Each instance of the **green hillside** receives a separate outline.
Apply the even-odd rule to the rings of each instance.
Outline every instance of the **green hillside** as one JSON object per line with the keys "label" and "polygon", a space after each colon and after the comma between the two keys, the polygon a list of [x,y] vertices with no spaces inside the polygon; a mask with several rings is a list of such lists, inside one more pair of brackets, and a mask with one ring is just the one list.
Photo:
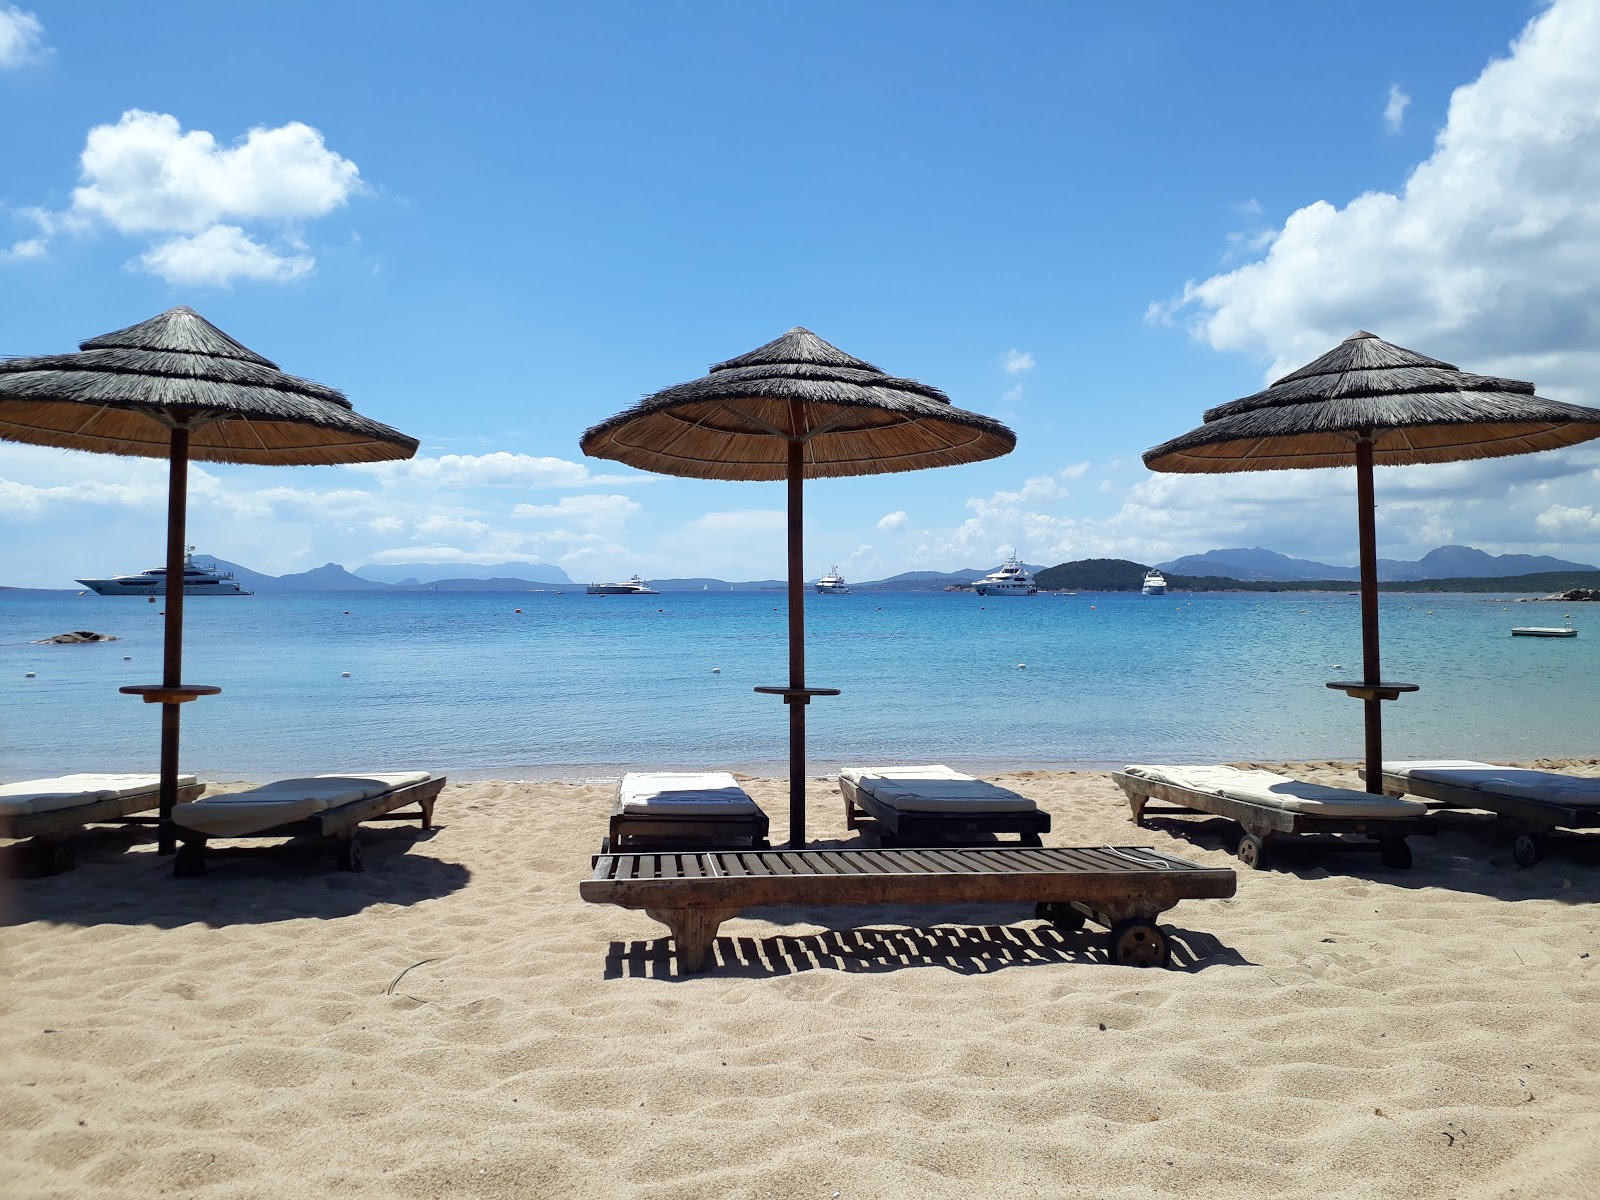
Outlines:
{"label": "green hillside", "polygon": [[[1385,592],[1436,593],[1542,594],[1572,590],[1600,588],[1600,571],[1572,570],[1493,578],[1457,578],[1380,582],[1377,588]],[[1035,577],[1038,587],[1049,590],[1096,591],[1140,591],[1147,566],[1123,559],[1084,559],[1040,570]],[[1166,574],[1169,591],[1329,592],[1346,593],[1355,591],[1359,585],[1353,580],[1288,581],[1242,581],[1224,577]]]}

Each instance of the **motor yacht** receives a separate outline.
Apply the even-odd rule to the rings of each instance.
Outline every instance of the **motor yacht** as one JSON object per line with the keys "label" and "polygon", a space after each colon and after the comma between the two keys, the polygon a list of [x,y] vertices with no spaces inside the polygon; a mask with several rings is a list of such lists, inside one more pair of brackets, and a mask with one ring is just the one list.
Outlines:
{"label": "motor yacht", "polygon": [[661,593],[649,586],[647,582],[635,574],[627,582],[596,584],[592,583],[587,586],[586,593],[590,595],[656,595]]}
{"label": "motor yacht", "polygon": [[[183,571],[183,595],[188,596],[213,595],[239,596],[252,594],[241,587],[231,572],[219,572],[214,565],[206,567],[195,564],[192,558],[194,547],[186,547]],[[107,579],[76,579],[79,583],[101,595],[140,595],[153,597],[166,594],[166,567],[158,567],[133,575],[114,576]]]}
{"label": "motor yacht", "polygon": [[840,573],[838,567],[834,566],[830,571],[819,579],[814,586],[817,594],[848,594],[850,590]]}
{"label": "motor yacht", "polygon": [[999,568],[973,583],[973,590],[982,596],[1025,596],[1035,594],[1038,589],[1031,574],[1014,554],[1004,561]]}
{"label": "motor yacht", "polygon": [[1152,568],[1145,575],[1141,591],[1145,595],[1165,595],[1167,588],[1167,581],[1158,571]]}

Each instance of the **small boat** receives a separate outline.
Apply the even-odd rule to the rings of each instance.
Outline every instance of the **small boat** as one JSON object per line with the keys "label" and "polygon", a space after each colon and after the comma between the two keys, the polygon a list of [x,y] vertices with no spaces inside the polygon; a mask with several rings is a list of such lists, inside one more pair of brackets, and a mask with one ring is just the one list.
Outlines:
{"label": "small boat", "polygon": [[[221,596],[243,596],[253,594],[241,588],[231,572],[218,572],[214,563],[208,568],[193,563],[194,546],[188,546],[185,553],[183,573],[183,595],[188,596],[214,595]],[[148,569],[136,575],[116,576],[106,579],[76,579],[79,583],[101,595],[142,595],[152,597],[166,594],[166,567]]]}
{"label": "small boat", "polygon": [[1570,627],[1514,627],[1511,632],[1513,636],[1541,637],[1552,638],[1569,638],[1578,636],[1578,630]]}
{"label": "small boat", "polygon": [[1031,574],[1013,553],[994,571],[973,583],[973,590],[981,596],[1016,596],[1035,595],[1038,589]]}
{"label": "small boat", "polygon": [[840,573],[838,567],[834,566],[830,571],[819,579],[814,586],[817,594],[849,594],[850,590]]}
{"label": "small boat", "polygon": [[1144,578],[1141,593],[1145,595],[1165,595],[1167,588],[1167,581],[1155,568],[1148,570]]}
{"label": "small boat", "polygon": [[619,583],[589,584],[586,589],[587,595],[656,595],[661,593],[649,586],[647,582],[635,574],[628,581]]}

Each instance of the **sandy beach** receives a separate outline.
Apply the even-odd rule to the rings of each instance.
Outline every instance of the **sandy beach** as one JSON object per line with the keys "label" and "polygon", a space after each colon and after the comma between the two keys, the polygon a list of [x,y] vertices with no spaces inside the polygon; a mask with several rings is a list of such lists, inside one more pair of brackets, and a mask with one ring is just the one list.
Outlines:
{"label": "sandy beach", "polygon": [[[477,783],[446,787],[430,834],[402,825],[372,829],[364,874],[336,872],[325,855],[216,856],[205,879],[176,881],[150,844],[115,829],[92,834],[73,873],[6,883],[3,1128],[9,1197],[817,1197],[1133,1197],[1564,1198],[1600,1196],[1600,838],[1518,870],[1506,841],[1455,831],[1413,840],[1414,870],[1386,870],[1373,854],[1281,857],[1275,870],[1241,872],[1234,900],[1184,902],[1162,919],[1177,943],[1176,970],[1137,970],[1105,964],[1097,932],[1058,934],[1021,907],[768,909],[724,925],[710,973],[677,979],[662,928],[640,913],[578,900],[613,794],[608,785]],[[1056,823],[1046,845],[1149,845],[1208,865],[1233,864],[1226,824],[1199,820],[1132,827],[1121,794],[1103,773],[1023,773],[994,777],[1048,807]],[[836,786],[810,784],[812,837],[847,843]],[[782,838],[784,783],[747,780]],[[1350,763],[1290,764],[1304,778],[1355,785]],[[1600,775],[1600,761],[1539,764]]]}

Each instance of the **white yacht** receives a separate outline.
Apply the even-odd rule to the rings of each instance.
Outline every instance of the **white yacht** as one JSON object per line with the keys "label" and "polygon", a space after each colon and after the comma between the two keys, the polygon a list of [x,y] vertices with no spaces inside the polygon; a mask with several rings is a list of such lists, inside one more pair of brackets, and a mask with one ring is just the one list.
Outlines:
{"label": "white yacht", "polygon": [[589,584],[585,592],[590,595],[658,595],[658,591],[650,587],[648,583],[635,574],[628,581],[619,583]]}
{"label": "white yacht", "polygon": [[1035,594],[1038,590],[1030,573],[1013,553],[999,568],[973,583],[973,590],[982,596],[1023,596]]}
{"label": "white yacht", "polygon": [[834,566],[815,583],[815,591],[819,594],[849,594],[850,590],[840,573],[838,567]]}
{"label": "white yacht", "polygon": [[1164,595],[1167,588],[1167,581],[1156,569],[1152,568],[1145,575],[1141,591],[1145,595]]}
{"label": "white yacht", "polygon": [[[186,547],[183,574],[183,592],[184,596],[215,595],[239,596],[252,594],[241,587],[230,572],[219,572],[214,566],[204,567],[195,564],[192,559],[194,547]],[[151,568],[136,575],[115,576],[108,579],[81,579],[75,580],[100,595],[132,595],[157,596],[166,594],[166,567]]]}

